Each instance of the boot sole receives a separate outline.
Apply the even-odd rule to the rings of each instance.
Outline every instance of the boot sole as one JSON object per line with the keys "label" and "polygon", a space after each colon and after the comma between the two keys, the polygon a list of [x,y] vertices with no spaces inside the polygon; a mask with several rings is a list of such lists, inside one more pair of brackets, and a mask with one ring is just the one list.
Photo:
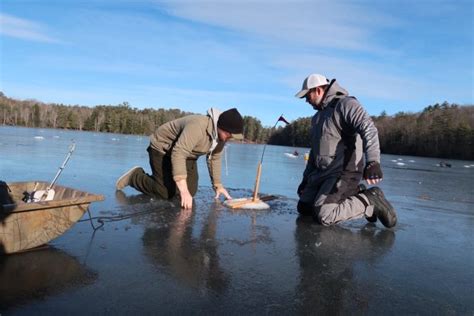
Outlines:
{"label": "boot sole", "polygon": [[132,174],[138,169],[142,167],[136,166],[134,167],[133,167],[125,173],[117,180],[116,184],[116,188],[117,190],[121,190],[127,186],[128,186],[129,179]]}

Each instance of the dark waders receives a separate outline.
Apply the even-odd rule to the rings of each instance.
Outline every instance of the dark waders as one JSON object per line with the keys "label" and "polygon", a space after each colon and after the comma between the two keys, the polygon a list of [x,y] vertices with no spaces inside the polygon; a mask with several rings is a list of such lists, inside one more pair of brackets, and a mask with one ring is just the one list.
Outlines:
{"label": "dark waders", "polygon": [[[149,147],[147,149],[149,156],[149,160],[152,172],[152,175],[146,174],[142,168],[138,169],[132,176],[130,180],[130,186],[147,195],[165,199],[173,198],[176,194],[177,188],[173,179],[171,159],[170,155],[165,155]],[[198,186],[198,181],[197,160],[187,160],[186,163],[188,190],[193,197],[196,194]]]}

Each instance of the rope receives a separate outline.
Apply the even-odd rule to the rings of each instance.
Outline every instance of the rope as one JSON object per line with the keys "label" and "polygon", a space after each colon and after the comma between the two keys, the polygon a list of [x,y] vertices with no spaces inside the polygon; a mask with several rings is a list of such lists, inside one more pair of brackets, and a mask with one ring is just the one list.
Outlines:
{"label": "rope", "polygon": [[[155,211],[154,209],[151,210],[141,211],[129,214],[122,215],[108,216],[100,216],[92,217],[89,209],[87,210],[89,217],[90,218],[80,220],[77,222],[82,222],[89,221],[91,225],[94,232],[99,229],[103,227],[105,223],[112,222],[120,221],[132,218],[133,217],[151,213]],[[94,226],[93,220],[96,220],[100,225],[96,227],[97,226]]]}
{"label": "rope", "polygon": [[[92,235],[87,248],[86,254],[84,258],[83,265],[85,265],[90,253],[92,248],[92,244],[96,234],[97,230],[104,226],[106,222],[112,222],[119,221],[131,218],[137,216],[153,212],[154,210],[141,211],[139,212],[124,215],[108,216],[100,216],[92,217],[91,213],[89,209],[87,210],[89,217],[88,219],[79,220],[79,222],[89,221],[92,227],[93,231]],[[96,227],[93,222],[94,218],[100,225]]]}

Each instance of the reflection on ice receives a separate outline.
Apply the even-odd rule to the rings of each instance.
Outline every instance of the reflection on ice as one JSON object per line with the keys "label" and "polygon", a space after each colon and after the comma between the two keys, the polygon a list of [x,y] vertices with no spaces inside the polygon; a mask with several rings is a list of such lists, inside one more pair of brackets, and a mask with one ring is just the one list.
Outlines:
{"label": "reflection on ice", "polygon": [[200,292],[210,290],[223,294],[228,286],[229,282],[229,277],[220,265],[218,250],[218,241],[216,240],[217,220],[219,213],[217,209],[212,209],[203,223],[198,236],[193,235],[195,215],[195,212],[189,210],[173,213],[171,220],[167,225],[161,225],[146,228],[142,238],[143,242],[145,256],[160,270],[165,269],[166,273],[170,274],[178,281],[189,287],[199,290]]}
{"label": "reflection on ice", "polygon": [[50,296],[62,293],[69,289],[84,286],[93,283],[97,278],[97,274],[89,270],[76,259],[65,252],[54,248],[47,248],[45,249],[35,250],[23,253],[0,257],[0,311],[3,310],[28,303],[34,300],[44,299]]}
{"label": "reflection on ice", "polygon": [[[316,225],[301,216],[296,222],[297,226],[295,233],[300,269],[299,285],[297,291],[300,295],[301,310],[302,314],[317,314],[326,315],[358,313],[367,313],[373,294],[377,292],[379,285],[362,280],[358,275],[368,273],[377,266],[377,262],[381,260],[383,255],[389,252],[395,241],[395,233],[391,230],[378,230],[374,224],[368,223],[362,229],[354,230],[338,226],[326,227]],[[358,300],[353,300],[356,296]]]}

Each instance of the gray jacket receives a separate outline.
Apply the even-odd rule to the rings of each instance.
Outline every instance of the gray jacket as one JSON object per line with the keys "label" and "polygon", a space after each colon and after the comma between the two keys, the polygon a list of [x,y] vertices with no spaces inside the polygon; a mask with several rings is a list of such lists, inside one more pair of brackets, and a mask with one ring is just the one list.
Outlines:
{"label": "gray jacket", "polygon": [[322,109],[317,112],[312,119],[311,136],[311,148],[308,163],[303,175],[306,179],[309,175],[318,177],[337,175],[347,172],[361,173],[364,167],[363,152],[367,161],[375,161],[380,162],[380,150],[377,130],[372,120],[356,98],[349,96],[347,91],[335,81],[328,91],[322,105]]}

